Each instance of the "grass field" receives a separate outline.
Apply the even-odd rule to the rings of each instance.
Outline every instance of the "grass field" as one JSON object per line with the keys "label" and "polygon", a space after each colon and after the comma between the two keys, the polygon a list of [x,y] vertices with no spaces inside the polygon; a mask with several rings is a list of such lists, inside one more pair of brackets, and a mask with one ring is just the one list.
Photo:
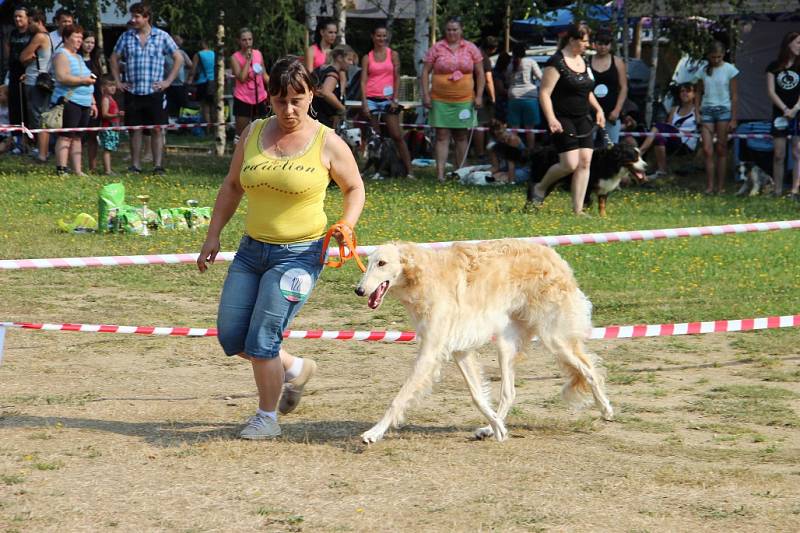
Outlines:
{"label": "grass field", "polygon": [[[408,414],[408,425],[375,446],[363,447],[357,436],[377,420],[405,377],[416,346],[320,341],[290,341],[289,350],[316,358],[321,370],[297,412],[281,420],[285,435],[274,443],[253,443],[235,439],[240,422],[252,412],[256,397],[248,366],[224,357],[214,340],[8,331],[0,389],[0,530],[297,531],[455,530],[556,531],[797,530],[800,523],[800,354],[796,329],[761,332],[594,342],[589,347],[605,360],[611,400],[619,414],[617,422],[603,423],[594,409],[577,414],[566,409],[557,395],[561,384],[551,359],[539,350],[518,365],[518,401],[509,418],[510,440],[502,444],[469,439],[481,420],[455,367],[449,367],[433,394]],[[798,313],[800,232],[782,232],[558,248],[594,305],[594,325],[695,321]],[[612,195],[607,219],[571,216],[567,193],[556,193],[537,214],[524,212],[522,187],[469,188],[424,180],[368,182],[367,206],[358,228],[360,244],[376,244],[393,239],[431,241],[563,234],[798,219],[800,208],[787,200],[702,196],[700,175],[653,189],[629,188]],[[221,262],[202,276],[191,265],[0,272],[0,320],[104,323],[209,327],[214,324],[217,299],[227,265]],[[0,160],[0,259],[197,252],[205,235],[197,232],[158,232],[148,238],[119,235],[68,235],[56,232],[56,220],[84,211],[94,214],[102,177],[57,177],[14,158]],[[391,297],[374,313],[352,294],[358,271],[349,264],[343,270],[326,270],[314,295],[292,326],[298,329],[407,329],[407,317]],[[204,156],[170,157],[168,176],[123,177],[130,198],[148,192],[151,207],[177,206],[192,198],[210,206],[226,169],[223,161]],[[223,250],[234,250],[243,229],[243,207],[223,234]],[[497,382],[493,349],[482,351],[488,377]],[[330,188],[328,218],[339,215],[341,194]]]}

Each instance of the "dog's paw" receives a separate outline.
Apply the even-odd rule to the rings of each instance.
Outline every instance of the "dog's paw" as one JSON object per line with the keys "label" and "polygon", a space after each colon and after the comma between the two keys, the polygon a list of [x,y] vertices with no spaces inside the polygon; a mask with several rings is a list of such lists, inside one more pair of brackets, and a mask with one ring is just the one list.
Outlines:
{"label": "dog's paw", "polygon": [[373,428],[361,434],[362,441],[366,444],[372,444],[377,442],[383,438],[384,432],[377,428]]}
{"label": "dog's paw", "polygon": [[501,442],[505,441],[508,437],[508,433],[507,429],[503,423],[498,423],[494,430],[494,436],[496,441]]}
{"label": "dog's paw", "polygon": [[603,402],[596,402],[601,412],[601,416],[604,420],[609,421],[614,421],[614,411],[609,401]]}
{"label": "dog's paw", "polygon": [[486,426],[478,429],[474,432],[474,435],[477,440],[481,440],[489,438],[494,436],[494,431],[491,426]]}

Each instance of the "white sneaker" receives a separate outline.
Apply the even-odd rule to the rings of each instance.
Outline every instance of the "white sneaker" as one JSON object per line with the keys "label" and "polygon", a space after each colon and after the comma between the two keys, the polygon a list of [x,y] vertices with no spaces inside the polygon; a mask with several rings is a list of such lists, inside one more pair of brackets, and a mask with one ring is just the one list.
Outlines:
{"label": "white sneaker", "polygon": [[303,393],[304,387],[315,373],[318,365],[312,359],[303,358],[303,366],[300,375],[284,384],[283,391],[278,408],[280,413],[284,415],[290,413],[298,406]]}
{"label": "white sneaker", "polygon": [[657,171],[651,174],[645,176],[646,181],[652,181],[665,178],[668,175],[666,171],[658,170]]}
{"label": "white sneaker", "polygon": [[281,436],[281,429],[277,422],[270,417],[257,415],[253,415],[248,421],[245,427],[240,433],[240,438],[250,440],[262,440],[275,438]]}

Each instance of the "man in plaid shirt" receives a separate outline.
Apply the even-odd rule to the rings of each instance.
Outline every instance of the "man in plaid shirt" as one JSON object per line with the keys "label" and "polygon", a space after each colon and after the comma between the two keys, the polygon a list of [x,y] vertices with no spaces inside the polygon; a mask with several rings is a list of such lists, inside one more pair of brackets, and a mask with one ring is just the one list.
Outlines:
{"label": "man in plaid shirt", "polygon": [[[152,16],[149,6],[142,3],[135,3],[130,6],[132,28],[126,31],[119,39],[110,58],[111,71],[119,89],[123,91],[125,99],[125,124],[129,126],[144,125],[163,125],[168,123],[165,92],[177,76],[183,65],[183,58],[176,44],[168,33],[152,26],[151,20]],[[164,174],[162,162],[164,136],[158,130],[150,135],[154,166],[153,174]],[[133,130],[130,136],[132,165],[128,170],[135,173],[141,173],[140,156],[142,141],[142,130]],[[173,65],[168,75],[164,78],[164,56],[170,54],[174,59]],[[125,61],[125,82],[120,76],[120,57]]]}

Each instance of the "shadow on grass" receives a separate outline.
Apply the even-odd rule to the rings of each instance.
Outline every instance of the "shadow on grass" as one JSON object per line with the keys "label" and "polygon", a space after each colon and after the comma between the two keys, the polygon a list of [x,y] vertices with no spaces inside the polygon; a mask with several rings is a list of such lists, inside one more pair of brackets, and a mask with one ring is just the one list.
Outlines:
{"label": "shadow on grass", "polygon": [[[71,429],[98,431],[140,438],[151,445],[167,448],[183,445],[201,444],[210,441],[240,440],[237,436],[243,425],[239,422],[226,423],[201,421],[191,422],[163,421],[151,422],[134,422],[85,418],[54,417],[8,414],[0,418],[0,428]],[[343,420],[345,421],[313,421],[281,422],[283,434],[280,440],[287,442],[328,445],[354,453],[362,453],[365,447],[360,440],[360,434],[372,427],[372,422]],[[473,428],[450,426],[432,426],[408,425],[392,432],[407,437],[462,433],[470,435]]]}

